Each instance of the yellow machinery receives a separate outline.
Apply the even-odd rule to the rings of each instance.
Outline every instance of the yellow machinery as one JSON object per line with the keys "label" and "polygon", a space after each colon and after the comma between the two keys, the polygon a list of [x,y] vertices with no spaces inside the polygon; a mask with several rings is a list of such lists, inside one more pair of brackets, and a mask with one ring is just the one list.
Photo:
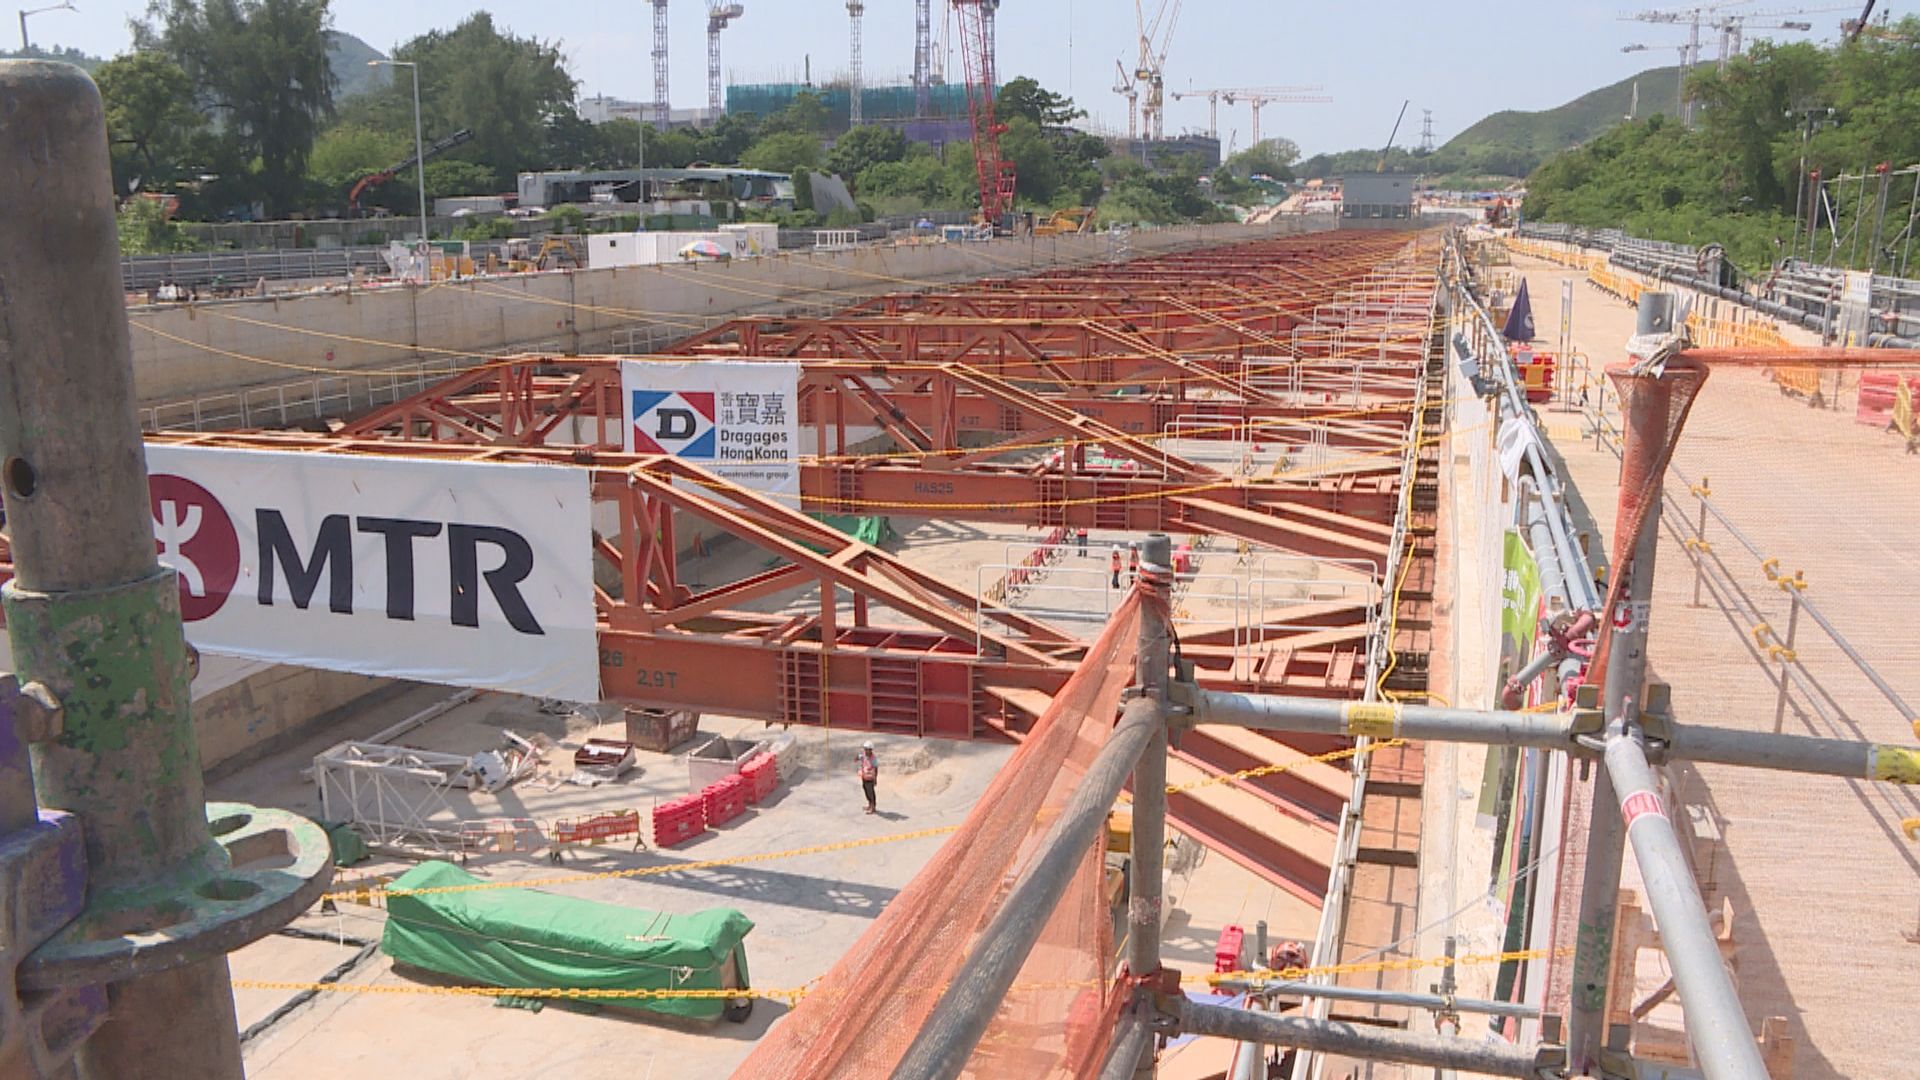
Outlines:
{"label": "yellow machinery", "polygon": [[1034,227],[1034,235],[1041,236],[1085,233],[1091,231],[1095,210],[1091,207],[1075,207],[1058,210]]}

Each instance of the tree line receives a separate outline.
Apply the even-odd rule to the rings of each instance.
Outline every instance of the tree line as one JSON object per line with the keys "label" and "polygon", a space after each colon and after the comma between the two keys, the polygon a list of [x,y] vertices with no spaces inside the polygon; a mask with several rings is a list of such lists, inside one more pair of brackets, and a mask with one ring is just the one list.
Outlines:
{"label": "tree line", "polygon": [[[1685,90],[1696,111],[1692,128],[1664,115],[1616,125],[1595,140],[1548,160],[1529,179],[1524,211],[1527,219],[1596,227],[1621,227],[1633,235],[1690,244],[1722,243],[1737,264],[1755,272],[1791,254],[1797,230],[1805,252],[1804,206],[1820,202],[1818,177],[1868,176],[1867,184],[1828,188],[1817,258],[1863,268],[1897,252],[1913,201],[1912,179],[1890,184],[1881,252],[1869,251],[1873,217],[1878,217],[1878,171],[1920,163],[1920,19],[1908,17],[1836,45],[1759,42],[1723,68],[1702,67],[1689,77]],[[1825,237],[1829,212],[1838,218],[1842,238],[1861,223],[1862,241],[1835,249]]]}
{"label": "tree line", "polygon": [[[165,194],[185,220],[339,215],[358,179],[400,164],[392,179],[364,193],[360,207],[409,215],[418,198],[409,161],[414,152],[413,72],[404,67],[349,93],[342,78],[362,83],[366,57],[336,57],[329,0],[156,0],[134,27],[134,48],[94,69],[107,109],[115,182],[121,195]],[[897,130],[871,125],[833,136],[823,100],[805,90],[772,116],[726,115],[708,127],[661,130],[625,118],[593,123],[582,117],[578,82],[568,70],[560,42],[514,35],[481,10],[447,30],[434,30],[396,46],[391,60],[418,66],[421,124],[428,142],[462,129],[473,132],[468,142],[427,162],[424,177],[427,197],[511,192],[521,171],[574,168],[679,167],[708,162],[797,174],[827,170],[847,179],[866,214],[977,206],[973,157],[965,142],[937,148],[907,141]],[[1000,91],[1003,154],[1016,164],[1021,208],[1039,210],[1104,201],[1108,220],[1167,222],[1229,217],[1211,194],[1262,195],[1247,176],[1284,174],[1299,152],[1283,139],[1251,149],[1211,178],[1194,162],[1151,170],[1112,157],[1106,141],[1072,128],[1084,112],[1030,78],[1016,78]],[[167,241],[150,211],[144,211],[139,230],[161,246]]]}

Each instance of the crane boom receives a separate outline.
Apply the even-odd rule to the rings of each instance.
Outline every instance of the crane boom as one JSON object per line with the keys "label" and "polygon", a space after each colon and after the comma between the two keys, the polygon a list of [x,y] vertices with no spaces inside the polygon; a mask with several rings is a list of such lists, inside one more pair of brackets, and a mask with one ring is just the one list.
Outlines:
{"label": "crane boom", "polygon": [[1003,216],[1013,208],[1016,180],[1014,163],[1001,158],[999,140],[1004,128],[997,120],[991,56],[991,7],[999,0],[953,0],[953,9],[958,23],[982,219],[990,226],[998,226]]}
{"label": "crane boom", "polygon": [[1397,132],[1404,118],[1411,99],[1404,101],[1395,122],[1388,141],[1382,151],[1376,167],[1376,173],[1383,173],[1394,142],[1397,138]]}
{"label": "crane boom", "polygon": [[355,212],[359,211],[359,200],[367,190],[390,180],[399,172],[415,164],[416,160],[423,162],[464,144],[474,137],[473,130],[462,128],[430,144],[417,156],[409,156],[383,169],[363,177],[354,184],[349,194],[349,210]]}

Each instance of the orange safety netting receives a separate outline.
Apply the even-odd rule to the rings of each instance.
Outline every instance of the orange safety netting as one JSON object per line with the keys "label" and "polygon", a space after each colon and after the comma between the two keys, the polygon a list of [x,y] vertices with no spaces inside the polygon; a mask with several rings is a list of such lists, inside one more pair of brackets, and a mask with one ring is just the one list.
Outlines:
{"label": "orange safety netting", "polygon": [[[1628,586],[1633,575],[1632,558],[1642,532],[1653,519],[1649,511],[1658,507],[1668,467],[1692,406],[1706,380],[1709,371],[1689,354],[1666,362],[1664,375],[1636,374],[1624,368],[1608,370],[1619,394],[1622,423],[1628,428],[1624,450],[1609,584],[1593,660],[1584,681],[1604,688],[1614,629],[1631,622],[1646,623],[1646,613],[1628,611]],[[1644,427],[1635,423],[1644,412]]]}
{"label": "orange safety netting", "polygon": [[[1137,589],[1107,623],[1105,630],[959,828],[831,970],[814,983],[794,1011],[773,1029],[734,1074],[737,1079],[881,1080],[892,1073],[1096,755],[1112,730],[1121,693],[1133,678],[1142,597]],[[1094,844],[968,1064],[969,1076],[1078,1077],[1097,1072],[1111,1036],[1116,1002],[1111,982],[1112,931],[1103,882],[1103,844]]]}

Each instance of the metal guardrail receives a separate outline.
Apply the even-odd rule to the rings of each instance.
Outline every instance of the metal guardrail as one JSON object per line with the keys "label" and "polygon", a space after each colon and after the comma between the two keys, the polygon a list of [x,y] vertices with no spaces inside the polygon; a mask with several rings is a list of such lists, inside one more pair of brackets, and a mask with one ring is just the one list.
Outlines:
{"label": "metal guardrail", "polygon": [[[1713,500],[1708,482],[1695,483],[1678,465],[1669,465],[1669,473],[1694,499],[1693,512],[1663,484],[1663,525],[1680,544],[1695,568],[1694,603],[1699,605],[1703,588],[1710,588],[1723,608],[1749,621],[1755,653],[1779,666],[1773,731],[1780,734],[1791,690],[1796,687],[1809,708],[1827,724],[1847,723],[1847,710],[1800,658],[1799,620],[1803,614],[1850,663],[1920,738],[1920,716],[1806,594],[1807,583],[1800,571],[1789,577],[1779,571],[1780,559],[1767,555]],[[1707,534],[1709,518],[1753,559],[1753,576],[1767,586],[1781,589],[1789,598],[1788,624],[1784,635],[1773,629],[1766,615],[1741,584],[1739,577]],[[1598,446],[1620,457],[1624,435],[1599,406],[1586,415]]]}

